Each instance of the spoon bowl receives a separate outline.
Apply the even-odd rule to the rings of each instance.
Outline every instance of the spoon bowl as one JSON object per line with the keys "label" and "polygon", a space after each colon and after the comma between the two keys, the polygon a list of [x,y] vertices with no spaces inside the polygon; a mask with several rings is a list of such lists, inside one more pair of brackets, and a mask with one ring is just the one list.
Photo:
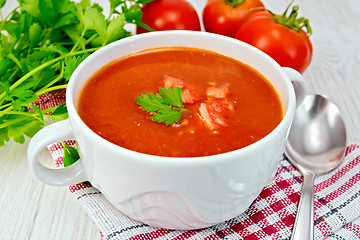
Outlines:
{"label": "spoon bowl", "polygon": [[313,212],[314,204],[314,177],[324,174],[336,168],[343,158],[345,151],[347,142],[346,137],[346,128],[338,108],[324,96],[318,95],[307,95],[297,109],[285,150],[285,155],[304,177],[301,196],[293,231],[292,240],[308,239],[313,239],[314,216]]}

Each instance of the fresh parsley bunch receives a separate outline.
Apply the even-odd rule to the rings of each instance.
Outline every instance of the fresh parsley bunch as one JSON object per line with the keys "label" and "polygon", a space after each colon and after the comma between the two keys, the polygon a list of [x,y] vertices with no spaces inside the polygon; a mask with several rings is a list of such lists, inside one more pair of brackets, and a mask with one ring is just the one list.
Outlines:
{"label": "fresh parsley bunch", "polygon": [[[67,118],[67,112],[64,104],[57,107],[43,110],[33,104],[41,94],[54,90],[66,88],[69,79],[74,70],[89,54],[111,42],[132,35],[124,27],[128,22],[150,29],[141,22],[142,14],[140,10],[142,5],[153,0],[109,0],[110,6],[110,12],[106,18],[101,6],[93,3],[89,0],[83,0],[76,2],[69,0],[18,0],[19,6],[12,10],[7,16],[3,16],[0,11],[0,134],[0,147],[11,139],[18,143],[24,143],[25,135],[31,137],[39,130],[48,124],[48,120],[44,115],[56,121]],[[0,8],[4,6],[6,0],[0,0]]]}

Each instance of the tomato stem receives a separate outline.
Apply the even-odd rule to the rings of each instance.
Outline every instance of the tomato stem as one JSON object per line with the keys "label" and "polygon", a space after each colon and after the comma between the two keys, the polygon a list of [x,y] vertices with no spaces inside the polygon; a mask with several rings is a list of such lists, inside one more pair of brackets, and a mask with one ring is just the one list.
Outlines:
{"label": "tomato stem", "polygon": [[225,3],[230,6],[234,7],[238,7],[237,6],[242,4],[245,0],[225,0]]}
{"label": "tomato stem", "polygon": [[289,26],[291,27],[295,25],[296,20],[298,13],[299,6],[295,5],[296,6],[293,6],[292,12],[290,14],[287,20],[285,15],[285,20],[284,24],[285,26]]}
{"label": "tomato stem", "polygon": [[311,35],[312,31],[309,20],[304,18],[305,17],[299,17],[298,19],[298,14],[299,6],[297,5],[293,6],[292,10],[289,16],[287,18],[287,13],[292,3],[293,2],[291,2],[286,9],[284,13],[280,16],[279,16],[268,10],[267,11],[273,15],[275,21],[280,24],[285,26],[298,32],[303,28],[305,27],[309,35]]}

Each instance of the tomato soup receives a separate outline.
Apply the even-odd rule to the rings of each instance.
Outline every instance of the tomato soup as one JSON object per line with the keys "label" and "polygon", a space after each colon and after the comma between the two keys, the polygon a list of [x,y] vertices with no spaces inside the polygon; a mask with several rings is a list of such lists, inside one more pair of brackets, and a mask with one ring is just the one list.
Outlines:
{"label": "tomato soup", "polygon": [[[89,128],[105,139],[122,147],[135,151],[152,155],[176,157],[193,157],[213,155],[231,151],[242,148],[251,144],[266,136],[279,124],[283,117],[282,104],[276,91],[269,81],[252,68],[234,59],[212,52],[200,49],[176,47],[155,49],[139,52],[119,59],[109,64],[98,71],[90,78],[83,88],[79,97],[77,109],[81,118]],[[180,120],[170,125],[153,121],[149,113],[141,109],[135,99],[142,94],[151,93],[159,93],[159,88],[171,88],[175,86],[180,87],[183,105],[188,111],[182,113]]]}

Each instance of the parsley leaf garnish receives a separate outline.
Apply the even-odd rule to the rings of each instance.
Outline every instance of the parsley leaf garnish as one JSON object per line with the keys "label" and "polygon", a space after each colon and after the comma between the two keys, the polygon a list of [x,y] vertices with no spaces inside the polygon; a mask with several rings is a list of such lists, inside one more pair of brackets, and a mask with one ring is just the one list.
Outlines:
{"label": "parsley leaf garnish", "polygon": [[167,125],[171,125],[180,120],[181,116],[183,112],[188,111],[183,105],[181,95],[181,87],[174,87],[172,88],[160,88],[159,90],[160,94],[149,93],[141,95],[135,99],[137,103],[141,106],[141,109],[148,112],[152,114],[150,119],[156,122],[163,123]]}

